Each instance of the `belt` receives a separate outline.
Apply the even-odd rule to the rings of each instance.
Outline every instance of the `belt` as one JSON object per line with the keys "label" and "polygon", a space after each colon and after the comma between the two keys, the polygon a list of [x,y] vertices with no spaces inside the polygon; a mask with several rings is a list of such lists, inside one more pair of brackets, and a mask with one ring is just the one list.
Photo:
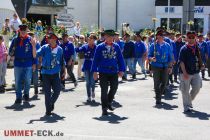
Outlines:
{"label": "belt", "polygon": [[112,66],[102,66],[102,68],[104,68],[109,69],[113,71],[117,69],[116,68]]}
{"label": "belt", "polygon": [[33,61],[33,59],[31,58],[15,58],[15,61],[25,62],[29,61]]}
{"label": "belt", "polygon": [[54,68],[55,67],[49,66],[42,66],[42,69],[50,70]]}

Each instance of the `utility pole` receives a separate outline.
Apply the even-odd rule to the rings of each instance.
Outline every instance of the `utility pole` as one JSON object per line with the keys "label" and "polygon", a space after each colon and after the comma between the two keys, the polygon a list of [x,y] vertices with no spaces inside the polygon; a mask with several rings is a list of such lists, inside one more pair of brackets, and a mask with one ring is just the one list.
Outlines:
{"label": "utility pole", "polygon": [[26,18],[27,12],[27,6],[28,0],[24,0],[24,5],[25,3],[24,8],[24,18]]}
{"label": "utility pole", "polygon": [[195,0],[183,0],[183,9],[182,24],[182,34],[186,34],[187,31],[192,30],[192,24],[187,24],[190,23],[194,23],[194,12]]}
{"label": "utility pole", "polygon": [[102,1],[98,0],[98,28],[100,31],[101,23],[101,2]]}
{"label": "utility pole", "polygon": [[168,0],[168,12],[167,25],[167,30],[171,29],[170,28],[170,0]]}

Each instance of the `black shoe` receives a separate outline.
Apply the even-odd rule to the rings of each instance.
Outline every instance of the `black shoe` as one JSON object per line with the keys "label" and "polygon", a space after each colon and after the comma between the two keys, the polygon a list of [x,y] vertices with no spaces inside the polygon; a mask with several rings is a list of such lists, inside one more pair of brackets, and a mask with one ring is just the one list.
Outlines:
{"label": "black shoe", "polygon": [[122,80],[127,81],[127,79],[124,75],[122,78]]}
{"label": "black shoe", "polygon": [[133,74],[132,77],[134,79],[136,79],[136,74]]}
{"label": "black shoe", "polygon": [[47,116],[48,116],[52,115],[51,111],[48,111],[44,114]]}
{"label": "black shoe", "polygon": [[21,104],[22,103],[22,99],[16,99],[15,102],[15,104]]}
{"label": "black shoe", "polygon": [[114,111],[116,109],[110,105],[108,105],[108,109],[111,111]]}
{"label": "black shoe", "polygon": [[29,95],[28,94],[24,94],[23,97],[24,101],[29,101]]}
{"label": "black shoe", "polygon": [[6,87],[2,86],[0,88],[0,93],[5,93],[5,88]]}
{"label": "black shoe", "polygon": [[103,109],[102,111],[102,115],[105,116],[109,115],[108,114],[107,109]]}
{"label": "black shoe", "polygon": [[38,90],[35,90],[34,93],[36,95],[38,95]]}
{"label": "black shoe", "polygon": [[93,98],[92,103],[96,103],[96,102]]}
{"label": "black shoe", "polygon": [[160,100],[156,100],[156,105],[161,105],[161,101]]}
{"label": "black shoe", "polygon": [[184,110],[184,113],[191,113],[192,111],[192,110],[188,108],[187,110]]}

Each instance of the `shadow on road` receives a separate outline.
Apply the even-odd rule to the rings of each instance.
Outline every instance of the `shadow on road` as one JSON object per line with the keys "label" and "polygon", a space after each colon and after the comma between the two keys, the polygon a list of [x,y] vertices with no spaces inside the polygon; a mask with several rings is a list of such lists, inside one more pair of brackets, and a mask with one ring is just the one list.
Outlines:
{"label": "shadow on road", "polygon": [[73,92],[75,88],[69,88],[71,89],[66,89],[62,90],[63,93],[72,92]]}
{"label": "shadow on road", "polygon": [[120,103],[115,100],[113,100],[112,105],[113,107],[117,108],[121,108],[122,106]]}
{"label": "shadow on road", "polygon": [[149,80],[146,78],[137,78],[137,80],[141,80],[141,81],[145,80]]}
{"label": "shadow on road", "polygon": [[127,82],[136,82],[138,80],[136,79],[128,79]]}
{"label": "shadow on road", "polygon": [[28,102],[23,102],[23,104],[14,104],[10,106],[7,106],[4,108],[9,109],[16,111],[23,111],[25,109],[29,109],[35,107],[35,105],[31,104]]}
{"label": "shadow on road", "polygon": [[161,98],[164,98],[162,99],[169,100],[173,100],[178,98],[178,94],[177,93],[169,92]]}
{"label": "shadow on road", "polygon": [[161,104],[153,106],[158,109],[172,110],[176,109],[174,108],[178,108],[178,106],[176,105],[171,105],[167,103],[161,102]]}
{"label": "shadow on road", "polygon": [[122,122],[120,121],[123,121],[129,118],[127,117],[121,117],[115,114],[111,113],[110,112],[108,116],[94,117],[93,119],[100,121],[104,121],[112,124],[118,124]]}
{"label": "shadow on road", "polygon": [[52,113],[52,115],[50,116],[46,116],[46,115],[42,117],[41,117],[38,119],[31,120],[26,124],[33,124],[33,122],[36,122],[41,121],[45,123],[55,123],[59,121],[64,121],[64,118],[66,117],[62,116],[57,115],[59,114]]}
{"label": "shadow on road", "polygon": [[198,118],[200,120],[209,120],[210,116],[210,114],[207,114],[207,113],[194,110],[191,110],[191,112],[185,113],[184,114],[188,117],[194,118]]}
{"label": "shadow on road", "polygon": [[41,99],[37,97],[39,96],[38,95],[34,95],[28,100],[32,101],[36,101]]}
{"label": "shadow on road", "polygon": [[96,102],[83,102],[83,104],[79,105],[74,106],[76,107],[76,108],[84,106],[88,106],[95,107],[102,105],[100,103],[95,101]]}

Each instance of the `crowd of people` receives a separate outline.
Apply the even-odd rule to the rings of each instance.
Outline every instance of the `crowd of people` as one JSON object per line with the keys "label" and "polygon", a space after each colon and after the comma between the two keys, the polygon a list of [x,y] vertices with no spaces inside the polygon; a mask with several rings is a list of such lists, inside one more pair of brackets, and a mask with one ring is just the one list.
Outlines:
{"label": "crowd of people", "polygon": [[[141,32],[137,32],[133,35],[125,31],[120,38],[120,33],[110,30],[104,30],[96,33],[92,32],[85,34],[81,34],[79,21],[75,27],[75,34],[71,36],[65,32],[60,37],[56,34],[51,26],[47,26],[44,38],[40,38],[40,33],[43,29],[41,25],[41,21],[38,21],[35,32],[31,32],[26,24],[20,24],[16,27],[17,23],[10,27],[6,18],[2,31],[3,35],[0,35],[0,92],[5,92],[6,81],[5,78],[8,60],[8,56],[14,63],[15,88],[16,94],[15,104],[21,104],[23,100],[27,102],[30,98],[29,94],[31,82],[34,84],[34,95],[39,94],[38,85],[40,80],[42,91],[45,95],[46,115],[50,115],[54,109],[54,105],[60,94],[60,92],[66,88],[65,82],[68,77],[73,83],[76,88],[78,84],[78,79],[85,79],[86,83],[87,102],[95,102],[95,82],[99,81],[101,92],[102,115],[108,115],[107,110],[114,110],[112,103],[119,84],[119,78],[125,81],[132,79],[136,79],[136,74],[140,73],[143,74],[145,79],[149,76],[154,78],[154,86],[156,105],[161,105],[162,96],[167,95],[167,87],[175,82],[180,85],[180,89],[182,93],[184,112],[190,112],[192,107],[192,103],[202,86],[202,79],[206,80],[205,70],[210,78],[210,32],[206,36],[190,31],[185,35],[178,33],[172,33],[160,27],[153,33],[146,36],[142,36]],[[10,30],[14,31],[14,36],[9,47],[7,40],[7,34]],[[75,63],[77,62],[78,69],[77,74],[74,73]],[[141,71],[138,71],[136,65],[140,65]],[[127,75],[131,75],[130,79]],[[14,14],[14,19],[16,19]]]}

